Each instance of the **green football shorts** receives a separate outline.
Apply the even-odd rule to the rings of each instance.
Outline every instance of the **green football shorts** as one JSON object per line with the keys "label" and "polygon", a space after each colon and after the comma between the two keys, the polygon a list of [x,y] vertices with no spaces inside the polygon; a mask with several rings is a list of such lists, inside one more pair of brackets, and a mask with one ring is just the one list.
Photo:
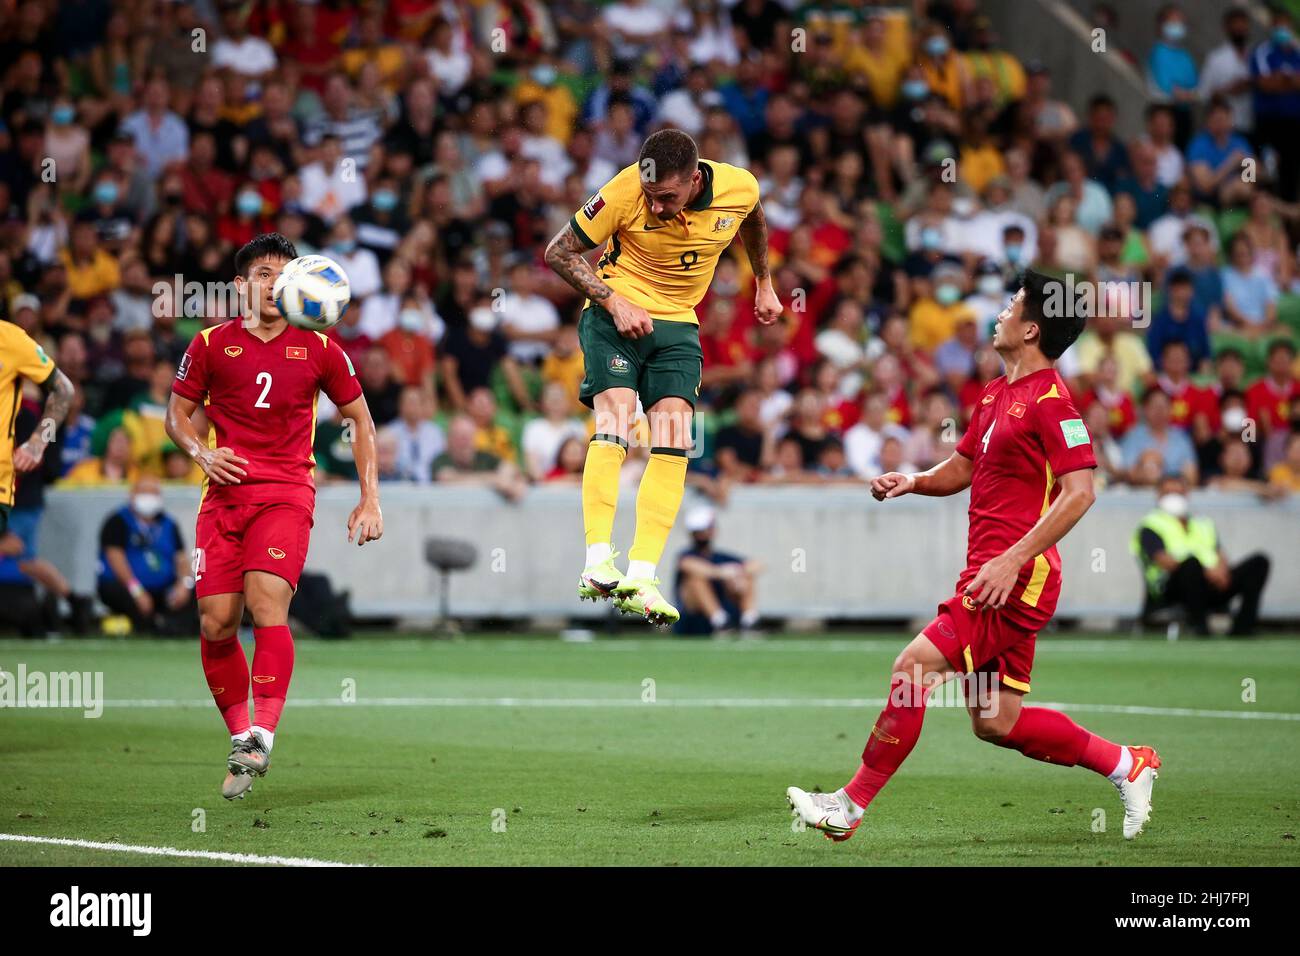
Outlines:
{"label": "green football shorts", "polygon": [[594,396],[610,388],[632,388],[637,392],[645,409],[649,409],[662,398],[678,396],[694,406],[699,393],[702,369],[702,353],[698,326],[693,323],[655,320],[653,333],[637,340],[620,335],[609,312],[601,305],[589,303],[580,317],[578,331],[585,364],[585,373],[580,390],[580,400],[589,407],[594,407]]}

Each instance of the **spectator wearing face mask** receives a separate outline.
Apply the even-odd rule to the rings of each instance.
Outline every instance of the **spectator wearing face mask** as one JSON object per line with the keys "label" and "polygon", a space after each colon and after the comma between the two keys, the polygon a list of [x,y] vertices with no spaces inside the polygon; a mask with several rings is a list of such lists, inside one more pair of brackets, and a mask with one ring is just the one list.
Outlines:
{"label": "spectator wearing face mask", "polygon": [[931,352],[954,335],[961,321],[975,321],[975,314],[962,300],[965,275],[959,266],[944,264],[934,270],[928,279],[916,281],[917,298],[909,314],[910,340],[914,347]]}
{"label": "spectator wearing face mask", "polygon": [[966,61],[953,51],[951,39],[942,24],[931,22],[922,28],[918,54],[918,60],[929,88],[940,95],[955,110],[960,110],[971,101],[973,93],[973,76]]}
{"label": "spectator wearing face mask", "polygon": [[1130,546],[1142,568],[1147,594],[1142,616],[1145,621],[1155,610],[1171,607],[1184,607],[1194,634],[1209,635],[1208,616],[1211,611],[1228,610],[1233,599],[1242,599],[1232,621],[1232,636],[1250,636],[1256,629],[1260,598],[1271,568],[1269,558],[1258,552],[1231,566],[1211,519],[1191,516],[1186,483],[1180,477],[1166,476],[1157,486],[1157,507],[1144,518],[1134,533]]}
{"label": "spectator wearing face mask", "polygon": [[100,242],[111,252],[118,253],[131,234],[134,225],[131,211],[122,203],[122,188],[120,178],[113,170],[107,168],[100,171],[90,193],[90,201],[78,215],[78,220],[93,222]]}
{"label": "spectator wearing face mask", "polygon": [[408,292],[402,299],[396,325],[381,336],[377,343],[389,354],[395,376],[402,385],[419,387],[431,396],[434,391],[434,376],[436,365],[434,342],[442,333],[441,323],[427,301],[414,292]]}
{"label": "spectator wearing face mask", "polygon": [[1279,3],[1273,10],[1271,29],[1268,39],[1256,47],[1250,58],[1250,73],[1254,91],[1255,134],[1258,142],[1277,152],[1278,192],[1282,199],[1293,202],[1297,199],[1300,182],[1300,137],[1296,136],[1296,124],[1300,119],[1300,86],[1295,79],[1300,67],[1300,45],[1297,41],[1292,13]]}
{"label": "spectator wearing face mask", "polygon": [[222,215],[217,222],[217,233],[219,238],[233,247],[238,248],[250,241],[256,236],[271,230],[271,223],[265,215],[265,199],[252,183],[246,183],[238,191],[226,214]]}
{"label": "spectator wearing face mask", "polygon": [[57,174],[56,184],[59,192],[76,194],[82,192],[89,182],[92,171],[90,152],[90,135],[84,127],[77,123],[77,108],[67,97],[59,97],[49,112],[43,147],[43,155],[53,161]]}
{"label": "spectator wearing face mask", "polygon": [[1185,47],[1187,27],[1185,14],[1177,4],[1167,4],[1161,8],[1157,15],[1158,38],[1148,58],[1147,65],[1148,90],[1153,98],[1170,103],[1175,112],[1175,139],[1180,148],[1185,149],[1191,132],[1192,110],[1198,98],[1199,77],[1195,60]]}
{"label": "spectator wearing face mask", "polygon": [[197,624],[193,594],[196,570],[201,576],[203,568],[192,569],[190,554],[185,547],[176,521],[164,512],[160,483],[156,478],[146,475],[133,483],[129,501],[110,515],[101,527],[98,590],[100,600],[114,612],[128,616],[135,630],[148,633],[182,634],[191,632]]}
{"label": "spectator wearing face mask", "polygon": [[1224,391],[1218,399],[1218,414],[1215,421],[1211,422],[1208,437],[1197,435],[1198,472],[1203,476],[1212,477],[1220,472],[1223,449],[1229,442],[1241,443],[1246,436],[1253,439],[1245,444],[1252,457],[1251,471],[1257,471],[1260,465],[1261,443],[1245,432],[1248,422],[1245,396],[1241,391]]}
{"label": "spectator wearing face mask", "polygon": [[498,327],[500,315],[485,303],[470,309],[467,325],[450,329],[442,345],[441,371],[449,402],[458,411],[467,406],[467,396],[477,388],[490,387],[494,369],[499,366],[514,398],[521,407],[529,407],[531,400],[517,365],[508,354],[508,342]]}
{"label": "spectator wearing face mask", "polygon": [[376,182],[368,202],[353,210],[352,215],[358,246],[371,251],[382,264],[386,264],[397,250],[403,238],[411,229],[409,217],[401,205],[401,198],[395,180],[385,178]]}

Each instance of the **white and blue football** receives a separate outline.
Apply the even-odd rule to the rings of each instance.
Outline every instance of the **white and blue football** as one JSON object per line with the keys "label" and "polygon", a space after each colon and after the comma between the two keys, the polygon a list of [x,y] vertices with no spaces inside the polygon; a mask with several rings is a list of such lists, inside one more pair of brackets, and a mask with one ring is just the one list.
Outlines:
{"label": "white and blue football", "polygon": [[308,255],[296,258],[285,265],[273,287],[273,297],[279,311],[289,323],[308,330],[323,331],[337,324],[345,313],[350,301],[350,285],[346,274],[338,263],[324,255]]}

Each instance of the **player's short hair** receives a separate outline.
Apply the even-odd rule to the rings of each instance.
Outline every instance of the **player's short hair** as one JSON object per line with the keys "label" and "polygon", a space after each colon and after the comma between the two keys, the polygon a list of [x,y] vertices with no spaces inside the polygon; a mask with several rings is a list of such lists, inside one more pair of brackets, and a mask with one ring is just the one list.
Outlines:
{"label": "player's short hair", "polygon": [[239,249],[235,256],[236,274],[245,276],[254,261],[261,258],[282,258],[288,260],[298,258],[298,254],[293,243],[279,232],[259,234]]}
{"label": "player's short hair", "polygon": [[[1072,308],[1061,308],[1062,315],[1048,315],[1046,306],[1052,290],[1051,285],[1061,283],[1062,279],[1056,279],[1030,269],[1022,274],[1020,284],[1024,291],[1022,319],[1039,325],[1038,349],[1048,358],[1054,361],[1060,357],[1079,336],[1085,327],[1085,316],[1073,314],[1080,310]],[[1057,296],[1058,300],[1063,300],[1064,296]]]}
{"label": "player's short hair", "polygon": [[651,134],[644,142],[639,153],[638,164],[640,169],[645,170],[647,159],[651,162],[655,178],[661,180],[676,175],[690,175],[698,168],[699,154],[695,141],[686,133],[677,129],[663,129]]}

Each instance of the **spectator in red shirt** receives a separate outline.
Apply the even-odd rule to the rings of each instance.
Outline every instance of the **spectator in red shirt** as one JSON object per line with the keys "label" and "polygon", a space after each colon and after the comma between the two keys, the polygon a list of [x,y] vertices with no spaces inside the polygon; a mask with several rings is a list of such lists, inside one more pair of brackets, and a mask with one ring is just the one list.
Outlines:
{"label": "spectator in red shirt", "polygon": [[211,132],[199,131],[191,139],[189,160],[179,168],[183,189],[183,202],[186,210],[210,217],[214,217],[226,209],[234,195],[235,183],[233,176],[216,167],[215,163],[217,152],[215,137]]}
{"label": "spectator in red shirt", "polygon": [[1095,401],[1106,410],[1110,435],[1118,441],[1136,422],[1136,408],[1131,393],[1118,387],[1118,364],[1112,355],[1106,355],[1100,360],[1092,389],[1085,393],[1080,405],[1085,408]]}
{"label": "spectator in red shirt", "polygon": [[844,375],[831,359],[823,359],[814,366],[812,377],[812,387],[822,398],[823,405],[822,422],[829,431],[840,437],[860,419],[859,389],[850,396],[844,395]]}
{"label": "spectator in red shirt", "polygon": [[1266,375],[1246,390],[1248,416],[1258,422],[1261,433],[1265,438],[1275,429],[1285,429],[1288,425],[1292,401],[1300,396],[1300,383],[1296,380],[1292,366],[1296,357],[1296,348],[1288,339],[1276,339],[1268,346]]}
{"label": "spectator in red shirt", "polygon": [[1171,423],[1178,426],[1188,428],[1194,437],[1210,434],[1218,428],[1218,398],[1211,389],[1195,385],[1190,378],[1191,356],[1187,344],[1179,339],[1166,342],[1160,357],[1160,373],[1157,380],[1158,385],[1171,399]]}
{"label": "spectator in red shirt", "polygon": [[751,342],[748,331],[737,318],[738,300],[715,294],[711,299],[705,321],[701,323],[700,342],[703,355],[701,390],[723,388],[739,383],[753,380],[757,351]]}

